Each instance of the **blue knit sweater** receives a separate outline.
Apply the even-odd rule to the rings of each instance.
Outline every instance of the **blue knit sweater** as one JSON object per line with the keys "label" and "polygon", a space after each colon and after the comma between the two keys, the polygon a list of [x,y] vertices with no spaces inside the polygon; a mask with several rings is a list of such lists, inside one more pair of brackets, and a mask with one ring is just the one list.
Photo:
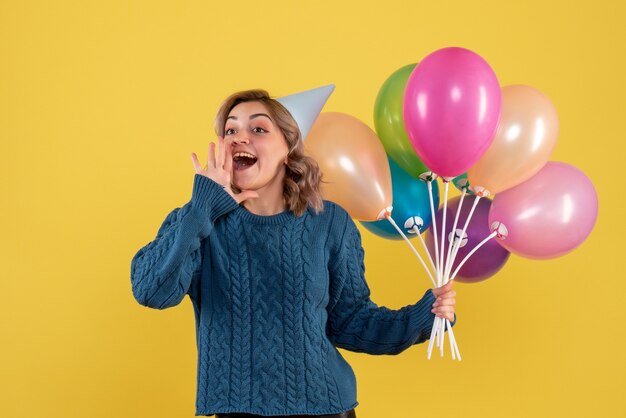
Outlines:
{"label": "blue knit sweater", "polygon": [[396,354],[429,338],[434,317],[431,311],[435,298],[430,288],[416,304],[393,310],[376,304],[370,300],[370,291],[364,277],[364,254],[358,229],[346,211],[330,201],[324,201],[324,211],[317,215],[311,210],[298,217],[288,211],[270,216],[254,215],[239,204],[214,181],[196,173],[190,202],[168,214],[155,239],[136,252],[131,264],[132,294],[141,305],[158,309],[177,306],[188,293],[194,307],[198,358],[196,415],[211,415],[216,413],[243,412],[263,415],[336,414],[357,406],[355,374],[336,347],[373,354]]}

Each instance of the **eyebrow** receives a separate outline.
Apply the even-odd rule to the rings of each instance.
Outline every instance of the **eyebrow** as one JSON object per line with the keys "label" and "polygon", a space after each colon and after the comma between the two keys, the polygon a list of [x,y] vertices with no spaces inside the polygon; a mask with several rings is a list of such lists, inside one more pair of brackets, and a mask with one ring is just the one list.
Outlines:
{"label": "eyebrow", "polygon": [[[258,113],[250,116],[250,119],[253,119],[257,117],[263,116],[267,117],[270,121],[272,120],[269,115],[268,115],[264,113]],[[236,120],[239,119],[235,116],[230,116],[226,119],[232,119]]]}

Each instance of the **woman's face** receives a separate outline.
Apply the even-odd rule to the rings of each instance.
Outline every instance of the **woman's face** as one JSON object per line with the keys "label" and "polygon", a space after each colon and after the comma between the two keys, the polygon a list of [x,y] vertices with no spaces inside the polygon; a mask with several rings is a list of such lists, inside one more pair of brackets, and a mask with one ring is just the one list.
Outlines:
{"label": "woman's face", "polygon": [[273,184],[282,186],[285,173],[284,161],[288,153],[288,147],[282,131],[275,123],[267,109],[262,103],[254,101],[237,104],[230,112],[225,125],[224,137],[227,144],[232,144],[233,166],[232,181],[240,190],[258,190]]}

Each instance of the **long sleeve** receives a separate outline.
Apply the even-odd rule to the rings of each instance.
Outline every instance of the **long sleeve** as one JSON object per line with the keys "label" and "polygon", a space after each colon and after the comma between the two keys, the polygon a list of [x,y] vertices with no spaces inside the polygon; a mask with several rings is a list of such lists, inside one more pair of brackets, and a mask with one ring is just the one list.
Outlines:
{"label": "long sleeve", "polygon": [[136,253],[131,262],[131,284],[134,297],[142,305],[157,309],[164,309],[178,305],[187,293],[193,298],[197,289],[201,268],[202,254],[201,241],[210,234],[217,219],[237,207],[237,202],[214,181],[199,174],[195,174],[191,201],[184,205],[170,212],[161,226],[155,239],[144,246]]}
{"label": "long sleeve", "polygon": [[330,339],[336,346],[352,351],[373,354],[398,354],[414,344],[422,343],[429,338],[435,316],[431,311],[435,298],[432,289],[428,289],[417,303],[393,310],[383,306],[379,306],[370,299],[370,290],[365,279],[364,252],[361,242],[361,235],[351,218],[346,214],[337,224],[345,223],[343,235],[338,239],[339,243],[330,264],[331,284],[330,288],[329,319],[327,330]]}

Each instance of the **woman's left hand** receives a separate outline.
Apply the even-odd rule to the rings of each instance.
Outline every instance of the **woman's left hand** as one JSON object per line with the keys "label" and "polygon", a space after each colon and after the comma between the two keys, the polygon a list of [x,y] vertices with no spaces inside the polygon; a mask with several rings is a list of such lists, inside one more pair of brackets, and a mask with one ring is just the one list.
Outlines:
{"label": "woman's left hand", "polygon": [[436,298],[437,298],[433,305],[433,309],[430,311],[436,314],[436,316],[448,319],[453,322],[454,318],[456,299],[455,301],[456,292],[452,288],[454,281],[454,279],[443,286],[432,290]]}

